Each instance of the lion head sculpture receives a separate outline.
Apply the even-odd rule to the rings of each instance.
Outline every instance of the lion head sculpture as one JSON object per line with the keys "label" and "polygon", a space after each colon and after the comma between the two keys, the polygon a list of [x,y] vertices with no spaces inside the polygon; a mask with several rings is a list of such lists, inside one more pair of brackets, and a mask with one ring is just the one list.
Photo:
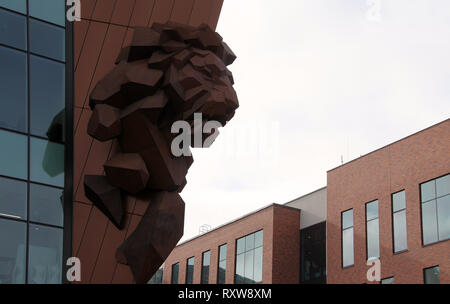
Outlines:
{"label": "lion head sculpture", "polygon": [[194,27],[172,23],[162,24],[156,23],[150,28],[136,28],[130,46],[122,49],[112,70],[98,82],[90,97],[90,106],[93,112],[88,125],[88,134],[99,141],[117,140],[121,151],[114,155],[104,164],[105,176],[86,175],[84,183],[86,195],[119,229],[123,228],[125,213],[125,197],[132,197],[149,205],[136,229],[117,250],[116,255],[118,262],[129,266],[137,283],[146,283],[165,260],[183,235],[184,219],[184,203],[179,194],[186,184],[186,175],[194,159],[189,155],[174,156],[171,150],[171,143],[175,135],[171,133],[171,126],[178,121],[185,121],[190,125],[192,134],[201,133],[204,129],[195,127],[194,118],[200,112],[203,125],[209,121],[217,121],[223,126],[233,117],[239,105],[233,86],[234,82],[232,73],[226,68],[237,58],[223,41],[222,37],[205,25]]}

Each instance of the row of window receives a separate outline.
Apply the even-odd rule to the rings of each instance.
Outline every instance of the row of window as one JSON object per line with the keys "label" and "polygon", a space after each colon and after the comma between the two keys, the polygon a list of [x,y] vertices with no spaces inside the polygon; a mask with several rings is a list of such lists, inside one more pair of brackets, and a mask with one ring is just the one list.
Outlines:
{"label": "row of window", "polygon": [[[236,284],[250,284],[262,282],[263,240],[263,230],[245,236],[236,240],[236,248],[235,257],[236,263],[235,276],[234,280]],[[225,284],[226,280],[227,245],[227,243],[218,247],[218,259],[217,284]],[[211,259],[211,251],[202,252],[201,283],[204,284],[209,284],[209,278]],[[186,260],[186,273],[185,284],[192,284],[194,279],[194,273],[195,257],[192,257]],[[172,264],[172,269],[171,284],[179,284],[179,263]]]}
{"label": "row of window", "polygon": [[[427,268],[423,270],[424,282],[426,284],[440,284],[440,271],[439,266],[435,266],[433,267]],[[395,279],[394,277],[390,277],[388,278],[382,279],[380,283],[383,284],[393,284],[395,283]]]}
{"label": "row of window", "polygon": [[[450,174],[429,181],[420,185],[421,208],[422,218],[422,236],[424,245],[428,245],[437,242],[446,240],[450,238]],[[406,194],[404,190],[399,192],[392,194],[392,207],[393,237],[394,253],[398,253],[407,250]],[[379,228],[379,204],[377,200],[365,204],[366,218],[366,243],[367,259],[380,258]],[[354,237],[353,208],[342,213],[341,217],[342,237],[342,266],[346,267],[354,265]]]}

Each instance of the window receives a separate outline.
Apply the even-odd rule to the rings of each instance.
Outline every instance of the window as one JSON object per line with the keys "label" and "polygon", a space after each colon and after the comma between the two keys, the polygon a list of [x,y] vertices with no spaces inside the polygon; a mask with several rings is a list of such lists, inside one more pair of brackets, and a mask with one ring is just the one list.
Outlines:
{"label": "window", "polygon": [[406,204],[405,191],[402,191],[392,194],[392,208],[393,216],[392,214],[393,228],[394,252],[396,253],[401,252],[407,250],[407,235],[406,212]]}
{"label": "window", "polygon": [[27,136],[2,130],[0,130],[0,141],[1,145],[0,154],[0,175],[2,175],[20,179],[27,179],[27,161],[28,157],[27,144]]}
{"label": "window", "polygon": [[424,269],[424,283],[427,284],[440,284],[440,271],[439,266],[436,266],[432,267]]}
{"label": "window", "polygon": [[227,251],[227,244],[225,244],[219,247],[218,269],[218,274],[217,283],[220,284],[225,284],[226,280],[226,271]]}
{"label": "window", "polygon": [[186,271],[186,284],[193,284],[194,267],[195,261],[195,259],[196,258],[192,257],[187,260]]}
{"label": "window", "polygon": [[378,208],[378,200],[372,202],[366,203],[366,240],[367,260],[368,260],[380,257],[379,246],[379,222],[378,215],[379,217]]}
{"label": "window", "polygon": [[30,15],[36,18],[44,20],[61,26],[65,25],[65,1],[57,0],[29,0],[29,7]]}
{"label": "window", "polygon": [[263,244],[263,230],[259,231],[241,238],[236,241],[236,259],[235,282],[237,284],[253,284],[262,282]]}
{"label": "window", "polygon": [[163,280],[163,268],[161,268],[157,270],[157,271],[149,281],[148,284],[162,284]]}
{"label": "window", "polygon": [[65,29],[58,27],[36,20],[30,19],[30,51],[36,54],[41,55],[58,60],[63,61],[65,60]]}
{"label": "window", "polygon": [[0,178],[0,216],[3,216],[16,219],[20,219],[27,220],[27,183],[22,181],[15,180],[7,178]]}
{"label": "window", "polygon": [[26,0],[2,0],[0,3],[0,7],[4,7],[24,14],[26,13]]}
{"label": "window", "polygon": [[208,284],[209,282],[209,277],[210,259],[210,251],[209,251],[202,253],[202,264],[201,279],[201,283],[204,284]]}
{"label": "window", "polygon": [[26,282],[26,232],[27,226],[25,222],[8,220],[0,218],[0,284],[22,284]]}
{"label": "window", "polygon": [[450,237],[450,173],[444,176],[422,184],[420,185],[421,193],[422,227],[423,244],[425,245],[449,239]]}
{"label": "window", "polygon": [[21,15],[4,10],[0,8],[0,43],[20,49],[27,51],[27,20],[26,16]]}
{"label": "window", "polygon": [[395,282],[394,277],[388,277],[390,278],[386,278],[381,280],[381,284],[394,284]]}
{"label": "window", "polygon": [[326,223],[322,222],[312,226],[305,228],[300,231],[300,257],[301,261],[300,265],[301,283],[316,284],[326,284]]}
{"label": "window", "polygon": [[172,265],[171,282],[171,284],[178,284],[179,268],[179,263],[177,263]]}
{"label": "window", "polygon": [[353,209],[343,212],[341,216],[342,226],[342,266],[345,267],[352,266],[354,263],[354,242],[353,213]]}
{"label": "window", "polygon": [[62,187],[64,186],[64,145],[59,144],[32,137],[30,141],[30,180],[37,182]]}

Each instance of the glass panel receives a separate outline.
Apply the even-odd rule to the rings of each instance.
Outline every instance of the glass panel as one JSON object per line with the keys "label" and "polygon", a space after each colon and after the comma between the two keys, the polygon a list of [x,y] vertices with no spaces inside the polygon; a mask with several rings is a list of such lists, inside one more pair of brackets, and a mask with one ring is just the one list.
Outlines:
{"label": "glass panel", "polygon": [[30,220],[32,221],[59,226],[63,226],[63,190],[39,185],[31,184],[30,187]]}
{"label": "glass panel", "polygon": [[402,210],[402,211],[396,213],[395,212],[393,217],[394,223],[394,250],[395,252],[399,252],[407,249],[407,236],[406,215],[406,210]]}
{"label": "glass panel", "polygon": [[23,132],[27,132],[27,57],[25,53],[3,47],[0,46],[0,90],[1,94],[0,103],[0,127],[7,128]]}
{"label": "glass panel", "polygon": [[16,218],[26,219],[27,211],[27,184],[23,182],[4,178],[0,178],[0,215],[9,217]]}
{"label": "glass panel", "polygon": [[389,278],[383,279],[381,281],[381,284],[394,284],[395,280],[394,281],[394,277]]}
{"label": "glass panel", "polygon": [[260,247],[256,249],[255,248],[254,267],[254,281],[258,283],[258,282],[262,282],[262,278],[263,262],[263,249],[264,248]]}
{"label": "glass panel", "polygon": [[450,195],[446,196],[438,199],[437,200],[438,222],[439,240],[445,240],[450,238]]}
{"label": "glass panel", "polygon": [[245,237],[243,238],[241,238],[237,240],[237,254],[239,254],[245,251]]}
{"label": "glass panel", "polygon": [[63,239],[63,230],[60,229],[30,224],[29,229],[29,253],[28,284],[57,284],[61,282]]}
{"label": "glass panel", "polygon": [[435,198],[436,193],[435,192],[435,180],[433,180],[420,185],[421,186],[421,201],[424,202],[428,201]]}
{"label": "glass panel", "polygon": [[62,187],[64,187],[64,146],[60,144],[54,143],[40,139],[34,138],[32,136],[30,143],[30,176],[31,180],[42,183]]}
{"label": "glass panel", "polygon": [[218,284],[225,284],[226,280],[226,260],[224,260],[219,263],[218,278]]}
{"label": "glass panel", "polygon": [[377,218],[378,218],[378,201],[372,201],[374,202],[367,203],[366,206],[366,217],[367,221]]}
{"label": "glass panel", "polygon": [[65,30],[61,28],[39,21],[30,18],[30,51],[34,53],[59,60],[64,61],[65,59]]}
{"label": "glass panel", "polygon": [[254,279],[253,272],[253,264],[254,252],[252,251],[250,251],[245,253],[245,266],[244,275],[246,283],[253,283],[253,277]]}
{"label": "glass panel", "polygon": [[254,246],[255,236],[254,234],[249,234],[251,235],[246,236],[245,241],[246,239],[246,251],[253,249],[255,245]]}
{"label": "glass panel", "polygon": [[342,243],[343,247],[342,249],[343,259],[343,267],[349,266],[354,264],[354,260],[353,239],[353,228],[350,228],[343,231],[343,239]]}
{"label": "glass panel", "polygon": [[3,7],[16,11],[17,11],[21,13],[26,14],[26,0],[1,0],[0,2],[0,6]]}
{"label": "glass panel", "polygon": [[369,221],[367,224],[367,251],[368,259],[374,258],[378,258],[380,256],[379,251],[379,226],[378,219],[374,219],[376,220]]}
{"label": "glass panel", "polygon": [[8,220],[0,219],[0,284],[21,284],[25,283],[26,259],[26,223]]}
{"label": "glass panel", "polygon": [[194,264],[194,258],[191,258],[187,260],[186,280],[186,284],[192,284],[193,282]]}
{"label": "glass panel", "polygon": [[178,263],[173,265],[172,266],[172,278],[171,283],[174,284],[178,284],[178,277],[179,265]]}
{"label": "glass panel", "polygon": [[438,266],[435,267],[426,269],[425,268],[424,272],[425,280],[424,278],[425,284],[440,284],[440,270]]}
{"label": "glass panel", "polygon": [[41,19],[63,26],[65,26],[65,1],[57,0],[29,0],[29,12],[31,16]]}
{"label": "glass panel", "polygon": [[1,145],[0,154],[0,174],[17,178],[27,179],[27,137],[23,135],[18,134],[1,130],[0,131],[0,141]]}
{"label": "glass panel", "polygon": [[422,204],[422,220],[423,238],[423,242],[425,245],[431,243],[438,241],[438,236],[436,218],[436,201],[434,200],[429,202]]}
{"label": "glass panel", "polygon": [[263,245],[263,230],[256,232],[255,237],[255,247],[259,247]]}
{"label": "glass panel", "polygon": [[48,130],[55,116],[65,108],[65,65],[45,59],[34,56],[31,56],[30,65],[30,125],[30,132],[34,135],[45,137]]}
{"label": "glass panel", "polygon": [[240,284],[244,283],[244,272],[245,258],[245,254],[241,254],[236,257],[236,273],[235,282],[236,284]]}
{"label": "glass panel", "polygon": [[202,284],[207,284],[209,281],[209,275],[210,257],[210,251],[203,253],[202,262],[202,271],[201,280]]}
{"label": "glass panel", "polygon": [[342,229],[345,229],[353,226],[353,210],[349,210],[342,213]]}
{"label": "glass panel", "polygon": [[450,174],[447,175],[440,178],[436,179],[436,183],[437,197],[440,197],[445,195],[450,194]]}
{"label": "glass panel", "polygon": [[406,208],[406,204],[405,191],[401,191],[392,195],[393,205],[393,212],[395,212]]}
{"label": "glass panel", "polygon": [[0,9],[0,43],[2,43],[19,49],[26,50],[27,41],[26,32],[27,28],[26,23],[26,17],[21,15],[4,10]]}
{"label": "glass panel", "polygon": [[163,280],[163,268],[157,270],[157,271],[149,281],[148,284],[162,284]]}
{"label": "glass panel", "polygon": [[226,244],[219,247],[219,260],[224,260],[226,259],[227,251],[227,246]]}

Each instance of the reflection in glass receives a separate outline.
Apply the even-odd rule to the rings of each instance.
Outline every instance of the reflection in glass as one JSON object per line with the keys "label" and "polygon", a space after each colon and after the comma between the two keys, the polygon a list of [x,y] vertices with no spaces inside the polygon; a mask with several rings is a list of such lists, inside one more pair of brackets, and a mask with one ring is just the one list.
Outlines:
{"label": "reflection in glass", "polygon": [[429,244],[438,241],[438,235],[436,219],[436,202],[437,201],[433,200],[422,204],[422,219],[423,241],[424,244]]}
{"label": "reflection in glass", "polygon": [[5,178],[0,178],[0,215],[18,219],[26,219],[27,215],[27,184],[24,182],[14,180]]}
{"label": "reflection in glass", "polygon": [[63,190],[39,185],[34,184],[30,184],[30,220],[36,222],[48,224],[58,226],[63,226]]}
{"label": "reflection in glass", "polygon": [[255,247],[258,247],[263,245],[263,230],[261,230],[255,233]]}
{"label": "reflection in glass", "polygon": [[38,182],[55,186],[64,187],[64,147],[63,145],[31,137],[30,146],[30,177],[32,181]]}
{"label": "reflection in glass", "polygon": [[25,283],[26,259],[26,223],[15,221],[0,219],[0,284],[21,284]]}
{"label": "reflection in glass", "polygon": [[366,219],[369,221],[373,219],[378,218],[378,201],[372,201],[374,202],[367,203],[366,206]]}
{"label": "reflection in glass", "polygon": [[179,267],[179,263],[177,263],[172,265],[171,284],[178,284]]}
{"label": "reflection in glass", "polygon": [[[250,284],[257,283],[262,281],[262,260],[263,232],[262,230],[241,238],[237,240],[236,260],[235,283],[238,284]],[[261,253],[261,257],[257,255]]]}
{"label": "reflection in glass", "polygon": [[445,195],[450,194],[450,174],[447,175],[440,178],[436,179],[436,191],[437,197],[440,197]]}
{"label": "reflection in glass", "polygon": [[263,256],[263,248],[261,247],[255,249],[254,264],[254,281],[257,282],[262,282],[262,276]]}
{"label": "reflection in glass", "polygon": [[379,223],[378,219],[370,220],[367,224],[367,251],[368,259],[377,258],[380,256],[379,247]]}
{"label": "reflection in glass", "polygon": [[436,194],[435,187],[435,180],[434,180],[421,184],[421,201],[424,202],[428,201],[435,198]]}
{"label": "reflection in glass", "polygon": [[163,282],[163,268],[161,268],[157,270],[157,271],[153,276],[148,282],[148,284],[162,284]]}
{"label": "reflection in glass", "polygon": [[405,191],[401,191],[397,193],[395,193],[392,195],[393,205],[393,212],[396,212],[406,208],[406,204]]}
{"label": "reflection in glass", "polygon": [[21,15],[4,10],[0,8],[0,43],[17,48],[24,50],[26,50],[27,42],[26,32],[27,28],[26,21],[26,17]]}
{"label": "reflection in glass", "polygon": [[245,240],[246,244],[246,251],[253,249],[255,246],[254,239],[255,241],[255,235],[253,234],[249,234],[251,235],[246,236]]}
{"label": "reflection in glass", "polygon": [[243,284],[244,282],[244,272],[245,258],[245,254],[239,254],[236,258],[236,269],[235,273],[236,273],[235,279],[235,283],[238,284]]}
{"label": "reflection in glass", "polygon": [[403,251],[407,249],[407,236],[406,215],[406,210],[402,210],[395,213],[394,213],[393,217],[394,233],[394,251],[397,252]]}
{"label": "reflection in glass", "polygon": [[65,60],[65,30],[61,28],[39,21],[30,18],[29,29],[30,27],[30,51],[34,53],[58,60],[63,61]]}
{"label": "reflection in glass", "polygon": [[202,253],[202,263],[201,282],[203,284],[208,284],[209,282],[209,277],[210,259],[210,251],[209,251]]}
{"label": "reflection in glass", "polygon": [[26,0],[1,0],[0,3],[0,7],[4,7],[21,13],[26,14]]}
{"label": "reflection in glass", "polygon": [[440,284],[440,271],[439,266],[435,266],[435,267],[425,269],[424,272],[424,283],[427,284]]}
{"label": "reflection in glass", "polygon": [[253,283],[253,278],[254,280],[253,274],[253,270],[254,266],[253,261],[254,263],[254,252],[252,251],[250,251],[245,253],[245,264],[244,271],[245,283]]}
{"label": "reflection in glass", "polygon": [[186,284],[193,284],[194,266],[194,257],[192,257],[187,260],[186,271]]}
{"label": "reflection in glass", "polygon": [[65,1],[57,0],[29,0],[29,11],[30,15],[36,18],[40,19],[63,26],[65,25]]}
{"label": "reflection in glass", "polygon": [[219,246],[219,259],[218,276],[217,280],[218,284],[225,284],[226,280],[226,268],[227,248],[227,244],[226,244]]}
{"label": "reflection in glass", "polygon": [[61,282],[63,239],[63,230],[61,229],[30,224],[29,229],[29,257],[28,280],[28,284],[57,284]]}
{"label": "reflection in glass", "polygon": [[245,238],[241,238],[237,240],[237,254],[239,254],[245,252]]}
{"label": "reflection in glass", "polygon": [[343,263],[343,267],[345,267],[350,266],[354,264],[354,260],[353,235],[353,228],[348,228],[343,231],[342,239],[342,243],[343,249],[342,247]]}
{"label": "reflection in glass", "polygon": [[450,195],[448,195],[441,198],[438,198],[437,200],[438,222],[439,240],[445,240],[450,238]]}
{"label": "reflection in glass", "polygon": [[25,53],[0,46],[0,90],[1,94],[0,103],[0,127],[11,129],[22,132],[27,132],[27,56]]}
{"label": "reflection in glass", "polygon": [[390,278],[383,279],[381,280],[381,284],[394,284],[395,282],[394,277],[390,277]]}
{"label": "reflection in glass", "polygon": [[0,154],[0,175],[4,175],[17,178],[23,179],[27,179],[27,137],[23,135],[18,134],[1,130],[0,131],[0,141],[1,145]]}
{"label": "reflection in glass", "polygon": [[345,229],[353,226],[353,210],[349,210],[342,213],[342,228]]}

